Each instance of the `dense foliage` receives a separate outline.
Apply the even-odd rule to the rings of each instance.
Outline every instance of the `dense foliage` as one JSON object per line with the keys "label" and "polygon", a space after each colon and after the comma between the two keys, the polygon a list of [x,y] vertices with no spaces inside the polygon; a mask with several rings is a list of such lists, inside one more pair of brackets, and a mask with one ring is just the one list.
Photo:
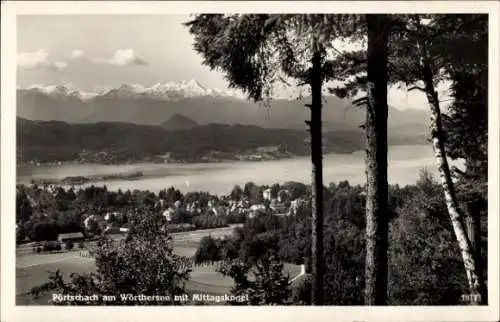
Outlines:
{"label": "dense foliage", "polygon": [[[123,305],[165,305],[180,304],[175,302],[175,297],[185,293],[184,284],[189,278],[190,268],[189,261],[173,254],[171,242],[164,229],[167,221],[159,214],[144,212],[138,212],[133,216],[133,220],[135,229],[128,234],[126,239],[118,243],[108,239],[101,239],[98,244],[93,250],[97,267],[96,272],[82,275],[72,274],[70,281],[65,281],[63,276],[57,271],[52,273],[48,282],[33,289],[32,293],[37,296],[49,290],[64,295],[97,295],[96,299],[90,298],[84,301],[57,301],[52,304]],[[147,301],[122,295],[136,296],[141,295],[158,297]],[[105,300],[105,296],[114,296],[114,300]]]}
{"label": "dense foliage", "polygon": [[[309,154],[309,148],[305,141],[309,136],[303,131],[272,129],[266,129],[254,126],[213,124],[186,130],[169,131],[159,127],[120,123],[72,124],[61,122],[47,122],[18,119],[17,136],[22,139],[18,151],[18,159],[25,162],[33,160],[40,162],[73,161],[91,159],[91,153],[106,152],[107,156],[93,157],[90,161],[112,163],[121,163],[131,161],[154,160],[170,151],[170,158],[179,161],[200,161],[212,151],[220,151],[225,159],[236,159],[235,154],[252,151],[262,146],[279,146],[282,152],[303,156]],[[350,131],[325,133],[325,148],[330,152],[347,153],[362,149],[364,142],[362,132]],[[392,138],[394,144],[402,144],[421,143],[423,138],[405,137],[400,136]]]}
{"label": "dense foliage", "polygon": [[[423,171],[417,184],[405,187],[391,186],[389,202],[391,211],[389,261],[389,305],[453,305],[460,304],[460,296],[467,290],[467,281],[462,266],[460,254],[447,213],[443,195],[440,186],[428,172]],[[365,243],[364,190],[362,186],[351,186],[347,181],[325,187],[325,285],[326,303],[330,305],[363,305]],[[250,267],[257,265],[260,260],[268,260],[273,257],[283,262],[309,265],[310,251],[310,206],[306,202],[295,215],[280,217],[265,213],[247,220],[243,227],[235,229],[234,236],[230,239],[220,240],[208,237],[201,242],[196,257],[198,262],[224,260],[242,263]],[[300,290],[311,286],[306,279],[293,288],[295,301],[309,302],[308,293]],[[233,279],[244,279],[245,274],[236,274],[237,271],[246,271],[246,266],[237,265],[233,272]],[[483,257],[486,249],[483,244]]]}
{"label": "dense foliage", "polygon": [[[230,224],[243,222],[246,218],[245,214],[229,212],[220,216],[215,215],[209,202],[216,206],[228,206],[226,202],[217,197],[206,192],[191,192],[184,194],[172,187],[162,190],[157,194],[147,191],[136,190],[132,191],[110,191],[105,187],[91,186],[77,190],[73,188],[66,189],[59,187],[39,186],[35,184],[30,186],[19,185],[17,189],[16,204],[17,242],[56,240],[59,234],[77,232],[82,232],[89,237],[99,235],[106,231],[106,227],[116,230],[121,227],[127,228],[133,226],[130,222],[130,217],[137,210],[152,210],[163,213],[168,210],[171,214],[169,224],[169,232],[224,227]],[[186,209],[190,205],[195,205],[196,209]],[[262,187],[258,187],[258,191],[262,192]]]}
{"label": "dense foliage", "polygon": [[[434,304],[441,305],[458,304],[466,286],[465,274],[461,268],[460,258],[446,210],[441,188],[427,171],[423,171],[417,184],[403,187],[391,186],[389,202],[391,210],[389,264],[389,300],[391,304],[413,305]],[[275,216],[265,209],[250,219],[247,215],[239,214],[239,222],[244,222],[244,226],[236,228],[231,238],[219,239],[208,237],[203,238],[193,259],[198,264],[221,261],[226,262],[224,273],[236,280],[240,281],[233,294],[242,294],[246,288],[258,289],[256,280],[246,275],[237,275],[238,271],[252,272],[261,267],[261,275],[281,281],[283,276],[273,275],[274,267],[281,262],[310,265],[310,203],[304,202],[297,206],[295,214],[287,216]],[[68,194],[75,204],[89,211],[98,211],[98,204],[107,199],[109,209],[130,209],[126,218],[127,226],[132,228],[129,233],[128,245],[144,251],[145,244],[136,238],[155,238],[156,232],[162,230],[165,218],[153,209],[160,196],[167,200],[167,205],[174,205],[175,201],[198,202],[205,207],[216,198],[207,193],[195,192],[184,194],[173,188],[163,190],[158,194],[136,191],[109,191],[104,187],[91,187],[76,191],[62,189],[53,195],[40,187],[23,187],[18,190],[18,212],[25,213],[31,198],[33,215],[21,227],[37,227],[32,231],[28,231],[27,236],[34,234],[38,240],[43,240],[52,232],[48,239],[57,239],[57,233],[68,222],[78,228],[82,224],[76,220],[82,216],[71,217],[71,212],[60,212],[44,217],[36,214],[41,207],[49,214],[58,200],[54,195],[65,201]],[[327,304],[346,305],[362,305],[364,261],[364,187],[352,186],[347,182],[341,182],[324,188],[325,202],[325,258],[326,262],[325,291]],[[283,287],[282,291],[288,301],[294,298],[301,303],[309,303],[308,292],[303,290],[311,286],[306,278],[298,285]],[[105,243],[102,249],[102,266],[111,269],[119,258],[125,261],[123,250],[116,245]],[[286,188],[294,198],[305,199],[310,197],[310,188],[298,182],[288,182],[272,188],[281,191]],[[186,213],[184,217],[180,215],[174,217],[195,223],[203,218],[232,221],[237,215],[217,216],[208,213],[192,216]],[[136,209],[153,210],[146,216],[157,221],[142,221],[143,216],[135,216]],[[255,187],[260,192],[267,188],[247,182],[246,187]],[[486,263],[486,243],[482,243],[482,261]],[[116,223],[123,223],[124,218],[118,216],[110,220]],[[262,302],[262,296],[256,296],[249,304]],[[237,195],[244,199],[243,189],[236,187]],[[263,266],[263,261],[273,261],[273,265]],[[52,283],[62,278],[55,274]],[[65,292],[76,292],[76,289],[66,288]],[[486,240],[486,229],[481,239]],[[80,276],[74,282],[83,281]],[[107,208],[101,207],[100,211],[105,212]]]}
{"label": "dense foliage", "polygon": [[290,292],[289,288],[290,284],[289,277],[283,273],[283,263],[271,256],[262,256],[253,266],[241,261],[225,262],[219,267],[219,271],[224,275],[231,277],[234,281],[234,285],[231,289],[231,294],[237,296],[248,296],[247,302],[231,303],[229,304],[265,305],[282,305],[289,304]]}

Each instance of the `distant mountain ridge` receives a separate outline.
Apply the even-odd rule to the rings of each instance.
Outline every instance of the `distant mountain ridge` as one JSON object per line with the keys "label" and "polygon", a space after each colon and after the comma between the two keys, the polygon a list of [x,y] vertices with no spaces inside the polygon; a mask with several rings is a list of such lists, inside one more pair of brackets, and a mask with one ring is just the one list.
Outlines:
{"label": "distant mountain ridge", "polygon": [[[305,131],[278,129],[266,129],[252,125],[243,125],[213,124],[197,126],[190,129],[174,130],[167,130],[159,126],[152,126],[115,122],[103,122],[83,124],[73,124],[57,121],[34,121],[17,118],[17,158],[19,162],[52,162],[67,161],[109,163],[152,162],[163,162],[165,156],[177,162],[215,162],[220,159],[237,160],[244,155],[252,157],[260,147],[272,147],[275,151],[275,155],[269,158],[277,158],[309,155],[309,134]],[[365,147],[364,134],[358,131],[330,131],[324,134],[324,152],[349,153],[361,150]],[[389,145],[416,144],[425,143],[425,137],[405,136],[395,136],[389,135]]]}
{"label": "distant mountain ridge", "polygon": [[[135,84],[124,84],[116,88],[101,88],[94,91],[82,91],[70,84],[46,86],[38,85],[17,89],[17,116],[30,120],[51,121],[60,121],[74,123],[119,122],[159,126],[174,115],[179,114],[196,121],[200,126],[215,123],[253,125],[265,128],[305,130],[304,120],[310,119],[309,110],[303,105],[311,102],[308,97],[294,100],[279,98],[272,100],[269,108],[247,100],[238,92],[206,88],[195,80],[176,82],[163,82],[148,87]],[[359,131],[359,125],[365,121],[365,110],[351,106],[350,100],[343,100],[333,96],[324,95],[323,112],[324,127],[328,130],[340,130]],[[426,111],[413,109],[401,110],[390,108],[388,121],[389,129],[399,132],[409,131],[413,134],[418,135],[427,133],[428,115]]]}
{"label": "distant mountain ridge", "polygon": [[188,130],[198,126],[200,125],[195,121],[181,114],[175,114],[172,116],[167,120],[161,124],[161,127],[167,130],[175,131],[176,130]]}
{"label": "distant mountain ridge", "polygon": [[215,97],[222,96],[234,97],[243,99],[242,94],[236,91],[213,89],[206,88],[197,81],[193,79],[187,81],[171,82],[161,82],[150,86],[146,86],[138,84],[122,84],[115,88],[111,87],[107,88],[98,88],[88,91],[80,90],[71,83],[55,85],[44,85],[38,84],[29,86],[24,88],[18,86],[17,90],[23,92],[38,92],[43,93],[53,98],[60,98],[71,97],[78,98],[85,101],[96,97],[119,98],[140,98],[145,96],[161,100],[177,100],[192,97],[211,96]]}

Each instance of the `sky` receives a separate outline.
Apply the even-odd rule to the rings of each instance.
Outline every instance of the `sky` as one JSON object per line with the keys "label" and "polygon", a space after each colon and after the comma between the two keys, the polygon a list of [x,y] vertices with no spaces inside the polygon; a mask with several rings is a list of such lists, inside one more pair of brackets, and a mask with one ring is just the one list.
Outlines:
{"label": "sky", "polygon": [[[115,87],[125,83],[149,86],[159,82],[177,81],[195,79],[207,88],[228,89],[222,74],[202,65],[202,57],[193,50],[193,38],[182,24],[190,19],[189,15],[159,15],[32,15],[18,16],[17,31],[17,85],[23,87],[37,84],[41,85],[70,84],[83,90],[89,90],[101,87]],[[390,90],[388,95],[389,105],[400,109],[411,108],[427,109],[426,97],[420,93]]]}

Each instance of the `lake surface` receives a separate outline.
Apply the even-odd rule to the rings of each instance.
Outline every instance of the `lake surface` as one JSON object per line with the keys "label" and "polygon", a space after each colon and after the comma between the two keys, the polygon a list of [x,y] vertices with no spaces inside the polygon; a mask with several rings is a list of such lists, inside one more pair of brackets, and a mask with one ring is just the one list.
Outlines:
{"label": "lake surface", "polygon": [[[137,180],[113,180],[90,183],[96,185],[106,185],[108,189],[114,190],[120,189],[124,190],[131,189],[148,190],[154,192],[173,186],[183,192],[192,191],[208,191],[214,194],[228,194],[236,184],[242,186],[249,180],[261,185],[265,184],[282,183],[286,181],[297,181],[309,184],[311,180],[311,163],[309,157],[299,157],[290,159],[256,162],[208,163],[198,164],[151,164],[115,165],[73,165],[28,167],[18,168],[17,183],[29,184],[31,179],[61,179],[68,176],[80,176],[112,174],[136,171],[142,171],[144,176]],[[389,183],[394,184],[413,184],[418,178],[419,170],[425,167],[430,173],[437,174],[437,168],[432,147],[428,145],[413,145],[409,146],[393,146],[389,148]],[[365,156],[364,151],[360,151],[350,154],[331,154],[325,155],[323,160],[324,184],[347,180],[352,184],[364,184],[366,180],[364,160]]]}

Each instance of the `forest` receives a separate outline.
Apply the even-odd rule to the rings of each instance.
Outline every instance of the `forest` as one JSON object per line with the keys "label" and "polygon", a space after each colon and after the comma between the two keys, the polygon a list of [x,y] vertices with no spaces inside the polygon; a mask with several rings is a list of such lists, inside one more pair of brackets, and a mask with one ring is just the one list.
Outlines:
{"label": "forest", "polygon": [[[427,171],[422,171],[418,184],[404,187],[391,186],[389,190],[389,230],[390,246],[388,251],[389,263],[389,305],[462,305],[461,295],[467,291],[467,278],[460,266],[461,262],[459,250],[453,237],[453,232],[438,182]],[[362,186],[352,186],[347,181],[325,187],[325,235],[324,239],[325,269],[325,292],[328,296],[325,305],[363,305],[365,245],[364,230],[366,229],[363,190]],[[306,204],[293,216],[280,217],[264,213],[245,222],[243,227],[236,228],[234,237],[222,239],[203,237],[194,260],[199,263],[214,262],[230,259],[234,263],[256,264],[262,259],[275,258],[277,262],[311,265],[311,204]],[[310,304],[310,279],[305,279],[303,283],[291,289],[298,297],[293,300],[293,304]],[[481,264],[486,266],[487,239],[485,210],[482,211]]]}
{"label": "forest", "polygon": [[[307,143],[308,135],[303,131],[280,129],[267,129],[256,126],[216,124],[204,125],[190,129],[170,131],[157,126],[138,125],[129,123],[105,122],[90,124],[74,124],[52,121],[33,121],[17,118],[17,134],[20,139],[18,147],[18,161],[23,162],[35,161],[42,163],[71,161],[107,163],[117,164],[129,162],[141,162],[147,160],[160,160],[159,156],[169,153],[170,159],[181,162],[199,162],[212,151],[220,151],[228,160],[237,160],[237,154],[251,152],[263,146],[279,146],[282,158],[288,155],[299,156],[309,155],[310,151]],[[330,131],[325,134],[325,152],[349,153],[362,149],[364,140],[362,131]],[[398,145],[407,144],[421,144],[427,142],[424,135],[419,137],[395,135],[390,138],[390,144]],[[112,156],[99,160],[91,157],[91,153],[104,152]],[[83,155],[84,150],[88,160]]]}

